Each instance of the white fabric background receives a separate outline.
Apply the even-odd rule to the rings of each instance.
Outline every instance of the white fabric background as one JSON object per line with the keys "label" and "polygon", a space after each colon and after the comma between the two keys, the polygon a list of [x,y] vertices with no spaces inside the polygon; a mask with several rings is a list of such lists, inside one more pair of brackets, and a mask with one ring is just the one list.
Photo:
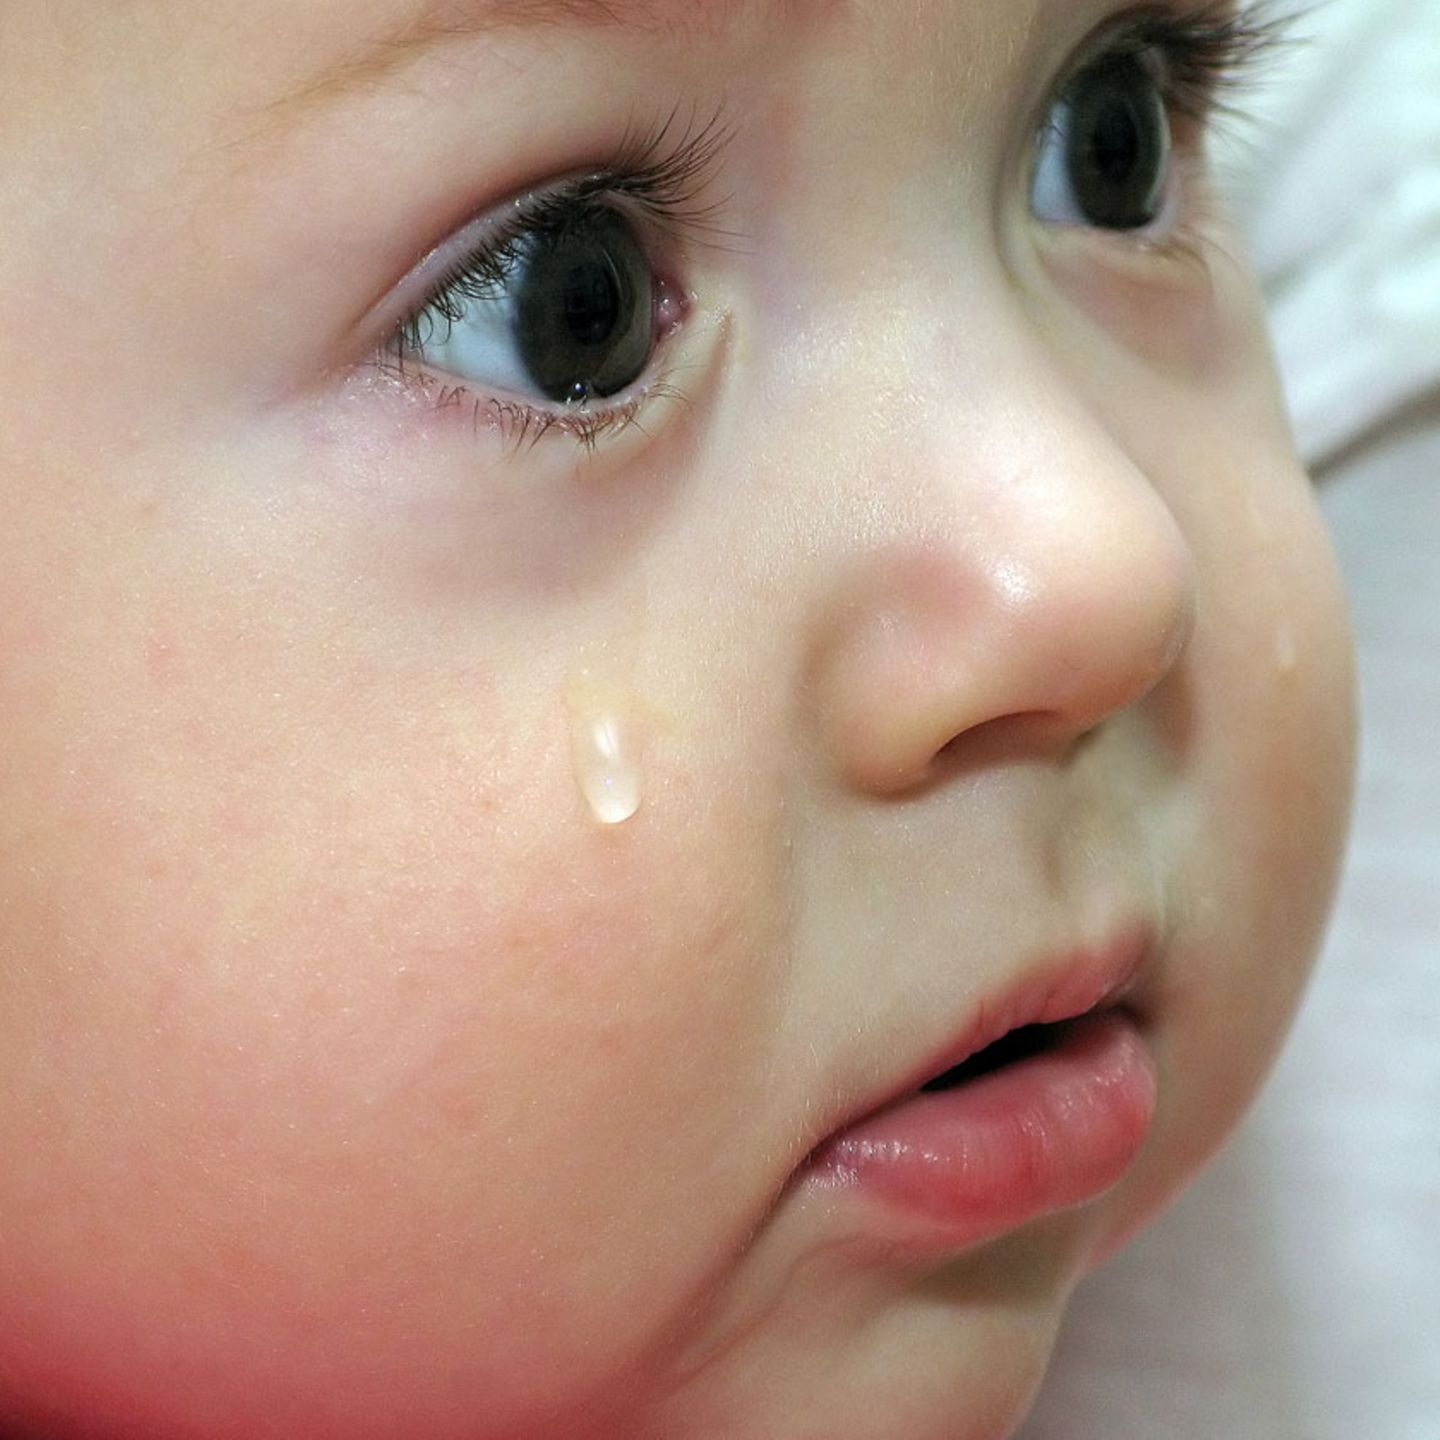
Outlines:
{"label": "white fabric background", "polygon": [[1440,0],[1333,0],[1305,25],[1317,38],[1261,105],[1270,128],[1229,156],[1271,301],[1280,358],[1303,452],[1314,465],[1355,607],[1365,721],[1356,826],[1338,910],[1316,983],[1272,1082],[1228,1149],[1168,1216],[1079,1291],[1055,1364],[1022,1440],[1440,1440]]}
{"label": "white fabric background", "polygon": [[1440,0],[1319,0],[1295,28],[1296,40],[1265,73],[1274,78],[1245,97],[1244,109],[1255,121],[1228,134],[1220,159],[1249,232],[1252,254],[1268,289],[1275,338],[1302,452],[1311,463],[1322,462],[1440,383]]}

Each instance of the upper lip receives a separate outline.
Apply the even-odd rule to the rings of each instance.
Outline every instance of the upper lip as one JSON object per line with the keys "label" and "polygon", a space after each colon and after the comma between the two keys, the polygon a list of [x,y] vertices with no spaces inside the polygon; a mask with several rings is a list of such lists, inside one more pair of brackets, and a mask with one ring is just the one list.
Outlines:
{"label": "upper lip", "polygon": [[980,997],[945,1041],[840,1121],[830,1135],[917,1093],[928,1082],[959,1065],[1013,1031],[1032,1025],[1057,1024],[1103,1008],[1124,1004],[1133,1011],[1135,993],[1153,946],[1153,932],[1144,926],[1133,925],[1115,933],[1115,938],[1099,946],[1083,946],[1040,960],[1010,985]]}

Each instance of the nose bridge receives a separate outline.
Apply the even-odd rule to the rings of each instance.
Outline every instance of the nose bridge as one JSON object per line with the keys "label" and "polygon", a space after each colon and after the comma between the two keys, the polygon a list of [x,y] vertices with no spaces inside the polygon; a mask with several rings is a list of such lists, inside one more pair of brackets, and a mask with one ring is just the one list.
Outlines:
{"label": "nose bridge", "polygon": [[826,736],[841,771],[865,788],[894,791],[925,780],[938,753],[1002,722],[1044,744],[1065,745],[1149,692],[1171,668],[1190,634],[1194,605],[1191,558],[1179,527],[1160,494],[1035,342],[1027,344],[1020,327],[993,331],[988,349],[979,349],[975,326],[957,341],[946,331],[958,318],[930,325],[930,360],[941,379],[920,387],[903,427],[851,452],[865,520],[816,618],[812,671]]}

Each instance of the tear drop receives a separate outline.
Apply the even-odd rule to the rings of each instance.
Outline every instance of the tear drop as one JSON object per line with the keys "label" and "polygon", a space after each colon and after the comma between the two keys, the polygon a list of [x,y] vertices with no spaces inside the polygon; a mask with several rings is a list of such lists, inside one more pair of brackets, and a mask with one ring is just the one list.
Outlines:
{"label": "tear drop", "polygon": [[644,800],[638,741],[631,704],[618,686],[602,680],[588,667],[581,670],[571,684],[572,757],[579,790],[596,822],[607,827],[625,824],[637,814]]}

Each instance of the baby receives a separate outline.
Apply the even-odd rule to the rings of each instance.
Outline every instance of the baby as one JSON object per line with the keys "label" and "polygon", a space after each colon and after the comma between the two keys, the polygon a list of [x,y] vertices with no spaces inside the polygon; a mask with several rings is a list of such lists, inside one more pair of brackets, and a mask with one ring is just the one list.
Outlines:
{"label": "baby", "polygon": [[1347,626],[1326,543],[1277,398],[1259,304],[1203,162],[1210,117],[1268,27],[1222,4],[1052,0],[53,0],[6,6],[0,33],[0,386],[0,1437],[34,1440],[1002,1440],[1022,1422],[1072,1287],[1193,1177],[1254,1096],[1295,1007],[1328,908],[1347,811],[1353,725]]}

